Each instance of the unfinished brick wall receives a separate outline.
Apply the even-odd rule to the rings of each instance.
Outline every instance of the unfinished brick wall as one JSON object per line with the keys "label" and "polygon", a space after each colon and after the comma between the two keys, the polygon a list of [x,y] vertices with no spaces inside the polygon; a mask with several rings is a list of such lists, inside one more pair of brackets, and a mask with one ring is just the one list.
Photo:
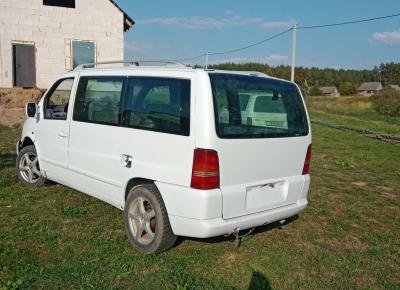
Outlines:
{"label": "unfinished brick wall", "polygon": [[123,59],[124,40],[123,13],[119,10],[108,0],[76,0],[76,8],[51,7],[43,5],[43,0],[0,0],[0,87],[12,88],[13,82],[12,53],[12,43],[30,43],[35,45],[36,65],[36,83],[38,88],[48,88],[58,75],[72,68],[71,53],[71,40],[77,40],[94,41],[96,45],[96,55],[97,61],[119,60]]}

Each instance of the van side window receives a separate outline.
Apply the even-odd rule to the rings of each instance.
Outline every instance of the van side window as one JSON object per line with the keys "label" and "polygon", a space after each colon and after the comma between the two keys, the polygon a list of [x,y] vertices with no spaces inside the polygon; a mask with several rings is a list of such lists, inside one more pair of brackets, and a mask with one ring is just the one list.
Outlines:
{"label": "van side window", "polygon": [[77,121],[110,125],[119,125],[119,118],[120,104],[124,79],[124,77],[106,77],[100,76],[98,77],[81,77],[79,82],[75,100],[73,120]]}
{"label": "van side window", "polygon": [[48,93],[48,96],[46,96],[44,112],[44,118],[47,119],[66,120],[67,116],[68,106],[72,87],[74,79],[72,78],[68,78],[59,81],[52,87]]}
{"label": "van side window", "polygon": [[190,132],[190,80],[166,78],[138,77],[132,77],[128,79],[127,90],[123,111],[123,126],[128,127],[167,133],[180,135],[189,136]]}

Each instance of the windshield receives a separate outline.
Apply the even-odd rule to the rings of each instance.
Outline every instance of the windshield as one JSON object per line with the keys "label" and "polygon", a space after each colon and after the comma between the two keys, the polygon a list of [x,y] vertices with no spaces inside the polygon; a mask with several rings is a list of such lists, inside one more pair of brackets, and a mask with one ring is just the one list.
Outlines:
{"label": "windshield", "polygon": [[210,72],[209,75],[211,82],[214,104],[216,127],[217,135],[221,138],[267,138],[304,136],[308,134],[308,124],[304,104],[298,89],[294,84],[288,82],[256,76],[248,76],[224,73],[214,73]]}

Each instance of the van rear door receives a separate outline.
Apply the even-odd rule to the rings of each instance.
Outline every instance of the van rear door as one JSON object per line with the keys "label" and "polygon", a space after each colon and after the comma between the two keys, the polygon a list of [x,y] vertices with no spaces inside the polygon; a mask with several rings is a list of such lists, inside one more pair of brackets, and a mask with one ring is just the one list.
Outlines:
{"label": "van rear door", "polygon": [[264,77],[210,72],[209,74],[213,93],[216,131],[217,135],[216,148],[219,156],[220,168],[220,186],[223,197],[223,218],[227,219],[263,211],[296,203],[302,198],[303,187],[308,185],[308,176],[302,175],[303,168],[307,150],[311,142],[311,137],[307,115],[301,95],[296,85],[289,82]]}

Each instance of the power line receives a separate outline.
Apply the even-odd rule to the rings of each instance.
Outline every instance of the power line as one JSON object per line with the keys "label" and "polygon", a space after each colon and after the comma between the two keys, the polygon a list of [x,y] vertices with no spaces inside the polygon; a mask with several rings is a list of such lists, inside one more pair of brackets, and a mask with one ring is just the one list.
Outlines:
{"label": "power line", "polygon": [[185,61],[189,61],[200,58],[201,57],[203,57],[207,54],[205,53],[192,57],[184,59],[179,59],[178,61],[184,62]]}
{"label": "power line", "polygon": [[320,28],[337,26],[353,24],[367,22],[373,21],[390,18],[396,17],[400,16],[400,12],[396,14],[378,17],[364,19],[351,21],[343,22],[328,24],[319,25],[305,26],[298,26],[298,29],[309,29]]}
{"label": "power line", "polygon": [[[180,59],[179,61],[189,61],[203,57],[207,55],[209,56],[218,55],[229,54],[244,50],[261,44],[274,39],[287,33],[293,30],[293,27],[272,36],[257,42],[238,48],[225,51],[204,53],[196,56],[184,59]],[[395,14],[389,15],[371,18],[357,20],[344,22],[317,25],[307,26],[298,26],[297,29],[310,29],[330,27],[346,25],[368,22],[384,19],[396,17],[400,16],[400,12]]]}
{"label": "power line", "polygon": [[[247,49],[251,47],[256,46],[260,44],[264,43],[278,37],[291,31],[294,28],[290,28],[286,30],[274,35],[270,37],[257,42],[246,46],[230,50],[221,52],[209,52],[208,54],[209,56],[213,55],[217,55],[228,54],[236,52]],[[183,59],[179,59],[179,61],[190,61],[198,58],[203,57],[207,55],[207,53],[205,53],[192,57]]]}
{"label": "power line", "polygon": [[278,37],[287,33],[294,29],[292,28],[290,28],[286,30],[274,35],[270,37],[252,44],[242,47],[235,49],[225,51],[221,52],[210,52],[209,55],[215,55],[228,54],[236,52],[247,49],[251,47],[256,46],[260,44],[264,43]]}

